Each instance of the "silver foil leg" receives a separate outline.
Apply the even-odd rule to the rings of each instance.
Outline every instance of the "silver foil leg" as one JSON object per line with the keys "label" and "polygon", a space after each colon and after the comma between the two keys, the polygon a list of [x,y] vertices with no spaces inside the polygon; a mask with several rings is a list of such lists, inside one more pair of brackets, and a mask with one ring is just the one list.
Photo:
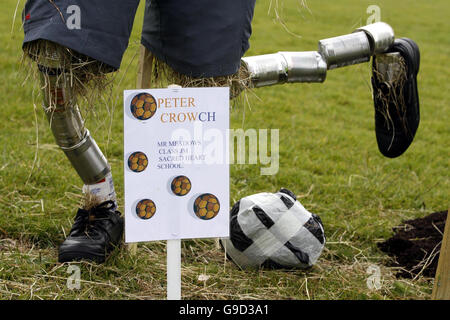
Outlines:
{"label": "silver foil leg", "polygon": [[381,53],[386,52],[393,43],[394,43],[395,37],[393,29],[387,24],[383,22],[379,22],[356,29],[354,33],[347,35],[331,38],[319,41],[319,51],[326,61],[327,61],[328,69],[332,69],[365,62],[369,61],[371,56]]}
{"label": "silver foil leg", "polygon": [[372,56],[381,53],[386,52],[393,43],[395,38],[393,29],[386,23],[380,22],[357,29],[354,33],[342,36],[321,40],[319,42],[318,51],[302,52],[280,52],[271,54],[241,58],[242,63],[247,69],[250,74],[251,82],[250,87],[261,87],[270,85],[297,82],[325,82],[327,70],[361,63],[369,61]]}
{"label": "silver foil leg", "polygon": [[327,70],[327,65],[325,61],[321,55],[317,52],[309,51],[311,52],[280,52],[287,62],[288,67],[287,74],[288,72],[287,82],[324,82],[326,78]]}
{"label": "silver foil leg", "polygon": [[319,41],[319,52],[324,58],[327,63],[327,68],[331,70],[340,67],[357,64],[369,61],[371,56],[371,52],[370,43],[365,33],[363,31],[351,34],[327,39]]}
{"label": "silver foil leg", "polygon": [[370,42],[372,55],[386,52],[389,48],[394,42],[395,38],[394,30],[387,24],[383,22],[380,22],[372,24],[357,29],[355,32],[361,31],[365,32],[368,37]]}
{"label": "silver foil leg", "polygon": [[76,103],[76,96],[72,89],[70,75],[62,70],[55,68],[51,68],[40,65],[42,87],[44,99],[44,109],[57,144],[64,152],[84,183],[88,185],[93,184],[103,179],[111,171],[106,159],[84,125],[84,123]]}
{"label": "silver foil leg", "polygon": [[279,53],[256,56],[242,58],[242,62],[250,73],[251,83],[251,87],[259,87],[290,82],[323,82],[326,77],[327,67],[326,63],[322,57],[318,52],[277,52]]}
{"label": "silver foil leg", "polygon": [[259,87],[272,85],[281,83],[285,83],[287,79],[287,63],[283,56],[277,53],[273,54],[269,54],[249,57],[242,58],[241,62],[247,69],[250,74],[251,81],[252,87]]}

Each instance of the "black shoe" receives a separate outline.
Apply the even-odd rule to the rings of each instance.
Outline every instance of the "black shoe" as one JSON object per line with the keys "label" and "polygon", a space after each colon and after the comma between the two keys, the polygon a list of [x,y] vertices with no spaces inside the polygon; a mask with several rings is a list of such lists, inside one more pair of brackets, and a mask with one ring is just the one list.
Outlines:
{"label": "black shoe", "polygon": [[377,76],[381,73],[377,69],[377,56],[374,57],[372,70],[373,74],[372,79],[372,83],[374,95],[375,117],[375,128],[377,141],[380,152],[387,157],[394,158],[399,156],[405,152],[412,142],[420,122],[419,98],[417,86],[417,75],[419,71],[420,61],[420,52],[416,43],[410,39],[404,38],[396,39],[389,52],[399,52],[404,61],[403,77],[392,85]]}
{"label": "black shoe", "polygon": [[75,218],[75,221],[69,235],[59,248],[59,262],[66,262],[82,260],[87,260],[102,263],[113,249],[119,245],[122,239],[124,225],[124,221],[119,211],[116,211],[116,204],[112,201],[107,201],[89,210],[79,209]]}

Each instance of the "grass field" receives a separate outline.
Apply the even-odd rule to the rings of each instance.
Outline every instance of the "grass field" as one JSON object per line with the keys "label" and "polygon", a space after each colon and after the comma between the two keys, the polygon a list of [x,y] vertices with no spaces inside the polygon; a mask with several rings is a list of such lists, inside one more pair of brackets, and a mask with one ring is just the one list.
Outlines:
{"label": "grass field", "polygon": [[[182,294],[185,299],[429,299],[434,280],[420,276],[413,280],[396,279],[394,269],[383,266],[390,258],[379,251],[376,244],[391,235],[391,228],[406,220],[449,208],[449,106],[450,50],[448,18],[450,14],[450,3],[446,0],[424,1],[308,0],[309,11],[300,6],[298,0],[257,0],[249,55],[286,51],[316,50],[318,40],[351,32],[358,26],[364,25],[368,16],[365,9],[372,4],[380,5],[382,19],[393,27],[397,35],[413,38],[421,48],[422,58],[419,79],[422,119],[415,141],[407,152],[397,159],[385,159],[378,151],[375,139],[369,63],[329,72],[325,84],[286,85],[259,89],[249,94],[250,106],[236,105],[231,112],[232,128],[280,128],[280,170],[275,176],[260,176],[260,165],[232,165],[231,170],[231,198],[233,203],[244,196],[263,191],[276,192],[281,186],[295,191],[304,207],[319,215],[323,220],[328,242],[318,264],[308,271],[242,271],[224,259],[224,254],[211,239],[183,241]],[[165,242],[139,244],[137,256],[132,256],[123,248],[103,265],[80,263],[82,281],[80,290],[69,290],[66,285],[68,265],[57,263],[57,247],[69,230],[81,198],[81,182],[61,151],[56,146],[41,108],[40,98],[32,81],[23,83],[24,73],[20,71],[21,43],[23,36],[19,14],[25,0],[20,1],[17,18],[13,21],[17,0],[4,0],[0,14],[0,94],[3,102],[0,112],[0,299],[165,299]],[[143,1],[141,1],[129,47],[125,55],[121,71],[116,75],[112,103],[100,101],[89,115],[87,125],[112,165],[119,201],[123,204],[122,90],[135,88],[140,32],[143,15]],[[372,264],[381,268],[381,289],[372,291],[367,287],[368,269]],[[198,279],[202,273],[210,277],[205,282]],[[276,19],[276,11],[282,19]]]}

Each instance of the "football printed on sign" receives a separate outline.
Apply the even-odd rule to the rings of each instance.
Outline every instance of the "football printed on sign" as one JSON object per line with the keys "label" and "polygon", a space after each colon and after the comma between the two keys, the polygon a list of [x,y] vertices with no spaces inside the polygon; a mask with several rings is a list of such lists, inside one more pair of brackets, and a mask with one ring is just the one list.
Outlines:
{"label": "football printed on sign", "polygon": [[152,200],[148,199],[142,199],[144,200],[139,201],[136,206],[136,213],[139,218],[146,220],[150,219],[155,214],[156,210],[156,206],[155,204]]}
{"label": "football printed on sign", "polygon": [[145,170],[148,164],[148,159],[146,155],[142,152],[134,152],[129,156],[128,161],[128,168],[134,172],[141,172]]}
{"label": "football printed on sign", "polygon": [[227,133],[229,125],[229,88],[170,88],[166,89],[128,90],[124,92],[124,111],[125,213],[125,242],[131,242],[178,239],[225,237],[229,236],[229,177]]}
{"label": "football printed on sign", "polygon": [[188,177],[181,175],[176,177],[172,180],[171,187],[171,189],[174,194],[178,196],[184,196],[188,194],[192,187],[191,182]]}
{"label": "football printed on sign", "polygon": [[215,218],[218,213],[220,209],[220,203],[216,196],[206,193],[197,197],[194,203],[193,209],[197,217],[203,220],[209,220]]}
{"label": "football printed on sign", "polygon": [[151,118],[156,112],[157,106],[155,98],[151,95],[147,93],[140,93],[135,95],[131,102],[130,107],[131,112],[134,117],[140,120],[147,120]]}

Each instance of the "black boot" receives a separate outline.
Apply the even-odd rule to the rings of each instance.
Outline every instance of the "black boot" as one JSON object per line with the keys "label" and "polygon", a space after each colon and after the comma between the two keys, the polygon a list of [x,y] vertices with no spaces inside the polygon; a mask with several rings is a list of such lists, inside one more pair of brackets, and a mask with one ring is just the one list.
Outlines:
{"label": "black boot", "polygon": [[394,158],[399,156],[405,152],[412,142],[418,128],[420,120],[419,99],[417,84],[417,77],[420,65],[420,52],[416,43],[410,39],[404,38],[396,39],[389,52],[399,52],[405,63],[405,76],[402,82],[393,86],[386,83],[377,76],[378,72],[376,65],[376,57],[374,57],[372,83],[374,94],[375,118],[375,128],[377,141],[380,152],[387,157]]}
{"label": "black boot", "polygon": [[116,210],[116,204],[112,201],[106,201],[88,210],[83,209],[79,209],[75,218],[75,221],[69,235],[59,248],[59,262],[66,262],[82,260],[87,260],[102,263],[115,247],[119,246],[122,239],[124,225],[124,221],[119,211]]}

